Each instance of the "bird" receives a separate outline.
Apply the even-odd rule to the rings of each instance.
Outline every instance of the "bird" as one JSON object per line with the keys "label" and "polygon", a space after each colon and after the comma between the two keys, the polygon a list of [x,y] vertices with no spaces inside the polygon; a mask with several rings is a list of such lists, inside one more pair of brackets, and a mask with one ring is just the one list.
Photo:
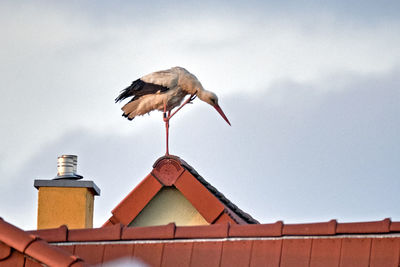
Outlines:
{"label": "bird", "polygon": [[[115,104],[128,98],[132,98],[121,108],[123,112],[122,116],[126,117],[128,120],[132,120],[137,116],[147,114],[154,110],[158,110],[163,112],[163,118],[166,128],[166,155],[169,155],[168,145],[169,127],[169,120],[185,105],[192,102],[196,97],[214,107],[226,122],[230,125],[231,124],[219,105],[218,98],[215,93],[204,89],[197,77],[182,67],[173,67],[169,69],[153,72],[133,81],[131,85],[121,91],[115,100]],[[182,102],[187,95],[189,96],[186,101]],[[175,108],[178,108],[173,112],[171,111]]]}

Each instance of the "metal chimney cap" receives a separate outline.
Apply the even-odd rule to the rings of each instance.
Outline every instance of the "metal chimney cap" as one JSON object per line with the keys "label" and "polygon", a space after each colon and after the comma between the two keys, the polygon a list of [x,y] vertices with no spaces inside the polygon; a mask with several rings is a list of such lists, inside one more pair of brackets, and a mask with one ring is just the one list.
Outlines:
{"label": "metal chimney cap", "polygon": [[78,180],[83,178],[83,176],[77,174],[77,155],[62,155],[58,157],[57,162],[57,175],[54,179],[54,180],[63,179]]}

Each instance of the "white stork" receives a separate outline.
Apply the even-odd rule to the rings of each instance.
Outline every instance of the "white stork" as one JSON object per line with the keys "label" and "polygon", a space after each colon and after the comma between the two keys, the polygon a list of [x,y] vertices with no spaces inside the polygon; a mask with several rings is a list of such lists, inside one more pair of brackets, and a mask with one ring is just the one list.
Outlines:
{"label": "white stork", "polygon": [[[168,146],[169,121],[173,115],[185,105],[192,102],[196,97],[214,107],[228,124],[231,125],[224,113],[218,104],[218,97],[212,92],[205,90],[198,79],[192,74],[182,67],[174,67],[167,70],[154,72],[144,76],[132,82],[130,86],[123,90],[115,100],[116,103],[132,96],[129,102],[122,107],[123,112],[123,116],[132,121],[136,116],[145,114],[156,109],[164,112],[164,120],[166,127],[166,155],[169,155]],[[181,104],[186,95],[191,95],[183,104]],[[178,108],[171,114],[172,109]]]}

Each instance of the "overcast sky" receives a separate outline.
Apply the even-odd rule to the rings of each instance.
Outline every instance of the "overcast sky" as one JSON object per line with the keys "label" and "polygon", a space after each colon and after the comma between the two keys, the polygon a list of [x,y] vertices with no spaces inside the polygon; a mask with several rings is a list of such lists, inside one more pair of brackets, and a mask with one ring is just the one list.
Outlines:
{"label": "overcast sky", "polygon": [[185,67],[199,78],[205,88],[214,92],[220,97],[220,104],[233,126],[228,126],[210,106],[198,100],[183,109],[171,120],[170,137],[170,152],[179,156],[193,166],[201,175],[232,201],[259,221],[266,223],[283,220],[287,223],[325,221],[332,219],[343,221],[381,220],[387,217],[400,221],[400,178],[400,1],[293,1],[221,1],[217,4],[210,1],[30,1],[0,1],[0,85],[2,96],[0,100],[1,129],[0,134],[0,217],[24,229],[36,229],[37,191],[33,186],[34,179],[52,179],[56,174],[56,157],[62,154],[78,154],[78,173],[97,184],[103,192],[95,201],[94,225],[99,228],[111,215],[111,210],[151,171],[153,163],[164,154],[164,126],[161,112],[154,112],[131,122],[121,117],[120,105],[114,104],[115,96],[134,80],[148,73],[176,66]]}

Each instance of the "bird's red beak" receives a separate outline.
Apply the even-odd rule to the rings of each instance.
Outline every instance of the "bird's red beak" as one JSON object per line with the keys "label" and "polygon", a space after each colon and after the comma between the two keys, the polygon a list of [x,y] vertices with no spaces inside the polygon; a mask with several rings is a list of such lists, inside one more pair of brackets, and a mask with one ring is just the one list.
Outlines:
{"label": "bird's red beak", "polygon": [[214,107],[223,118],[227,123],[231,126],[231,125],[228,119],[225,115],[224,113],[218,104],[217,104],[215,105],[214,106]]}

